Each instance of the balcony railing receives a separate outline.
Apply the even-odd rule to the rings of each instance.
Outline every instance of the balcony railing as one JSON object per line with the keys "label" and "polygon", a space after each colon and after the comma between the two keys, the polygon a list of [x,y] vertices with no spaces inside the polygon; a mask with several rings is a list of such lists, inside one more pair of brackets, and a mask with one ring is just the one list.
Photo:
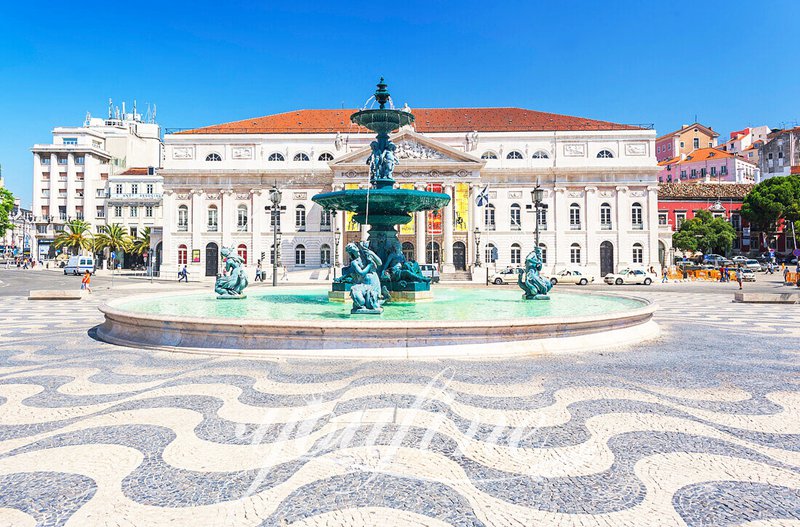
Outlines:
{"label": "balcony railing", "polygon": [[486,230],[489,231],[495,231],[496,229],[496,224],[492,223],[486,225]]}
{"label": "balcony railing", "polygon": [[643,223],[633,223],[632,225],[632,229],[635,230],[643,230],[644,228]]}
{"label": "balcony railing", "polygon": [[581,230],[581,224],[579,223],[571,223],[570,226],[570,230]]}
{"label": "balcony railing", "polygon": [[511,226],[511,230],[514,231],[520,231],[521,229],[521,225],[518,223],[516,223],[512,222]]}
{"label": "balcony railing", "polygon": [[[216,224],[210,224],[208,225],[207,226],[207,232],[217,232],[218,230],[218,225]],[[181,227],[179,224],[179,230],[181,230],[180,227]]]}
{"label": "balcony railing", "polygon": [[180,232],[187,232],[188,230],[188,225],[186,224],[179,224],[177,230]]}
{"label": "balcony railing", "polygon": [[612,230],[612,224],[610,223],[601,223],[601,230]]}

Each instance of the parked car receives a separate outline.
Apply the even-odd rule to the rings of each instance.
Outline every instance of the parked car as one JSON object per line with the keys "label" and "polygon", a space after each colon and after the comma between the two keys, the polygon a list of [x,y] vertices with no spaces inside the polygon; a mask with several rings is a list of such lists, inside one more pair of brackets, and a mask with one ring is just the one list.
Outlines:
{"label": "parked car", "polygon": [[422,275],[426,277],[430,278],[432,283],[438,283],[440,280],[440,274],[437,267],[431,264],[420,264],[420,270]]}
{"label": "parked car", "polygon": [[733,267],[735,262],[719,255],[717,258],[710,260],[706,261],[711,264],[714,268],[719,268],[724,266],[727,267]]}
{"label": "parked car", "polygon": [[553,285],[561,283],[568,284],[586,285],[590,282],[594,282],[594,277],[586,275],[577,270],[566,270],[566,269],[557,273],[549,279]]}
{"label": "parked car", "polygon": [[742,255],[732,256],[731,260],[736,263],[743,263],[747,261],[748,261],[748,257]]}
{"label": "parked car", "polygon": [[92,256],[70,256],[68,261],[64,267],[64,275],[70,274],[77,275],[82,274],[88,269],[92,275],[95,273],[94,261]]}
{"label": "parked car", "polygon": [[756,280],[755,273],[752,269],[748,268],[744,268],[743,267],[742,272],[743,281],[750,282],[755,282]]}
{"label": "parked car", "polygon": [[[760,263],[754,259],[748,259],[743,262],[737,262],[737,264],[741,263],[744,268],[754,271],[762,271],[762,267]],[[766,265],[764,269],[766,271]]]}
{"label": "parked car", "polygon": [[707,254],[703,255],[703,261],[707,261],[712,262],[717,260],[718,259],[724,259],[724,256],[719,254],[709,253],[711,254]]}
{"label": "parked car", "polygon": [[604,278],[605,283],[612,285],[635,284],[640,284],[649,285],[654,281],[654,276],[642,269],[632,269],[626,268],[615,274],[611,273],[607,274]]}
{"label": "parked car", "polygon": [[517,283],[518,279],[518,275],[520,270],[519,268],[507,268],[496,272],[490,276],[490,282],[496,285],[500,285],[513,283]]}

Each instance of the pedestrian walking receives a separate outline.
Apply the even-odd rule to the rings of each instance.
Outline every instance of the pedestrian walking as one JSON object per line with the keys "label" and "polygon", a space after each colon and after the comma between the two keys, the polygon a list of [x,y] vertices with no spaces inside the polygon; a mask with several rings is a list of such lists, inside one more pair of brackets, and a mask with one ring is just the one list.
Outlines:
{"label": "pedestrian walking", "polygon": [[736,279],[738,283],[740,291],[742,289],[743,279],[743,271],[742,269],[741,264],[737,266],[736,271]]}
{"label": "pedestrian walking", "polygon": [[83,290],[87,290],[91,295],[92,291],[90,286],[91,278],[91,272],[87,269],[84,274],[82,278],[81,289]]}
{"label": "pedestrian walking", "polygon": [[188,283],[188,271],[186,266],[185,264],[181,270],[180,270],[178,274],[179,278],[178,282],[179,282],[183,281]]}
{"label": "pedestrian walking", "polygon": [[661,282],[664,283],[668,282],[668,269],[665,265],[663,268],[662,266],[662,278]]}
{"label": "pedestrian walking", "polygon": [[257,266],[256,270],[255,281],[264,281],[264,279],[262,267],[262,261],[259,259],[257,262]]}

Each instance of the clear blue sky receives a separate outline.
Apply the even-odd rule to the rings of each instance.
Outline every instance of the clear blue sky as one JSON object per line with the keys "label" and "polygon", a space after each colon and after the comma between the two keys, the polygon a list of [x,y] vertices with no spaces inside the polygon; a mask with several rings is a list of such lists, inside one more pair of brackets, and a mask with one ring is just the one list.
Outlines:
{"label": "clear blue sky", "polygon": [[385,75],[397,105],[406,102],[413,107],[514,106],[628,123],[654,123],[660,134],[697,119],[723,133],[750,125],[773,126],[800,119],[800,47],[797,43],[800,2],[793,0],[704,2],[688,1],[472,1],[446,2],[407,0],[400,2],[265,1],[229,2],[199,0],[192,2],[7,2],[0,18],[0,160],[7,186],[28,205],[32,196],[31,144],[49,142],[54,126],[80,125],[87,111],[103,117],[108,100],[158,104],[159,123],[164,127],[193,127],[302,108],[357,107],[371,94],[378,76]]}

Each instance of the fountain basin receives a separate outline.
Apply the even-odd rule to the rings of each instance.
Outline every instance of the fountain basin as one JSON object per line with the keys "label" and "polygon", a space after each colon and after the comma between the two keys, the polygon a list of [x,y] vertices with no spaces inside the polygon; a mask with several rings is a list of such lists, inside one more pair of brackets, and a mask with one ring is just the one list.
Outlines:
{"label": "fountain basin", "polygon": [[367,205],[367,196],[369,193],[369,223],[375,223],[376,217],[384,217],[390,225],[402,224],[410,222],[409,213],[425,210],[433,210],[442,208],[449,203],[451,197],[446,194],[409,189],[382,188],[378,189],[354,189],[318,194],[312,197],[313,201],[328,209],[352,211],[357,214],[355,221],[359,221],[359,215],[366,221]]}
{"label": "fountain basin", "polygon": [[[635,343],[658,335],[658,327],[651,319],[656,306],[646,299],[591,293],[560,293],[548,302],[524,302],[514,290],[437,288],[437,301],[412,304],[393,303],[380,317],[370,318],[369,323],[349,316],[349,305],[327,301],[327,290],[319,287],[281,288],[249,293],[249,299],[234,303],[221,303],[197,293],[141,296],[115,300],[100,307],[106,319],[96,330],[101,340],[120,345],[181,351],[257,357],[397,358],[414,359],[452,358],[486,358],[583,351]],[[583,314],[576,314],[576,308],[584,305]],[[482,297],[485,303],[470,303]]]}

